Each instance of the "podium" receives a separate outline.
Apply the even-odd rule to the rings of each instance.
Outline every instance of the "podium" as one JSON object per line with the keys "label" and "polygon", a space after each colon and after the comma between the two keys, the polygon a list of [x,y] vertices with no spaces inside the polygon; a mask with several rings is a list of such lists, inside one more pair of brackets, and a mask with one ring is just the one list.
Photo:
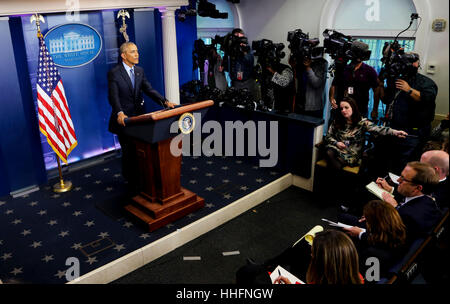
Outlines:
{"label": "podium", "polygon": [[[185,113],[199,113],[203,116],[211,105],[215,103],[211,100],[179,106],[175,108],[161,110],[126,119],[125,135],[133,139],[135,143],[139,170],[139,194],[131,198],[131,203],[125,206],[126,210],[147,226],[150,232],[155,230],[191,213],[204,206],[204,199],[189,190],[182,187],[180,181],[182,155],[174,156],[170,150],[171,140],[178,135],[170,132],[171,125],[179,120],[180,116]],[[180,140],[178,148],[182,149]]]}

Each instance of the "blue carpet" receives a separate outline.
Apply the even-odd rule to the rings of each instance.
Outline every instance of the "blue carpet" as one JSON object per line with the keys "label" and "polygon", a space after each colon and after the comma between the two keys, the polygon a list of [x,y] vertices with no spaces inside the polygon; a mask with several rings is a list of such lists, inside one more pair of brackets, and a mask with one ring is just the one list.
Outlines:
{"label": "blue carpet", "polygon": [[132,221],[122,208],[126,200],[119,159],[115,159],[87,168],[67,173],[63,179],[72,181],[74,188],[69,193],[55,194],[50,187],[58,181],[50,181],[38,191],[16,198],[9,196],[0,198],[0,279],[5,283],[39,283],[62,284],[67,282],[66,272],[72,264],[66,264],[67,258],[76,257],[80,264],[80,276],[89,272],[159,239],[213,212],[275,180],[287,173],[271,168],[261,168],[244,158],[221,157],[183,157],[181,185],[194,192],[205,199],[205,207],[160,229],[150,233]]}

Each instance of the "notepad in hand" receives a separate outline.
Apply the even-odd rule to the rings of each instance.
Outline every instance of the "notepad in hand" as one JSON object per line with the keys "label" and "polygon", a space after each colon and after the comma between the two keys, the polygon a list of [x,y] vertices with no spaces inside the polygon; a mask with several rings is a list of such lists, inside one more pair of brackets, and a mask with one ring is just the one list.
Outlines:
{"label": "notepad in hand", "polygon": [[[330,225],[330,226],[342,228],[350,228],[353,226],[349,225],[339,222],[336,223],[336,222],[331,221],[324,218],[321,219],[326,222]],[[362,232],[366,232],[366,229],[362,228],[360,228],[364,231]]]}
{"label": "notepad in hand", "polygon": [[298,240],[294,243],[292,247],[293,247],[299,242],[303,239],[304,239],[310,244],[308,245],[312,245],[312,242],[315,236],[315,234],[324,230],[322,226],[318,225],[317,225],[314,227],[308,232],[304,235]]}
{"label": "notepad in hand", "polygon": [[383,193],[386,193],[393,197],[393,195],[389,192],[379,187],[376,183],[372,181],[372,182],[367,185],[366,186],[366,187],[369,191],[370,192],[382,200],[383,200]]}
{"label": "notepad in hand", "polygon": [[289,272],[282,267],[281,266],[277,266],[274,271],[270,274],[270,277],[273,285],[274,282],[280,275],[287,278],[292,284],[305,284],[305,283]]}

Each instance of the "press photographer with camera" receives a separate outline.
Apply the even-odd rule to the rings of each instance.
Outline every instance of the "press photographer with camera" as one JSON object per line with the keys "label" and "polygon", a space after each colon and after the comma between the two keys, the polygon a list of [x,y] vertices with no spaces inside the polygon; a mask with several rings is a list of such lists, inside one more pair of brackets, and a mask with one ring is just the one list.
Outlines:
{"label": "press photographer with camera", "polygon": [[229,72],[229,76],[231,80],[231,86],[237,89],[247,89],[256,100],[259,96],[255,80],[253,76],[254,58],[247,40],[242,29],[236,27],[232,32],[223,38],[222,45],[225,53],[223,65],[225,70]]}
{"label": "press photographer with camera", "polygon": [[252,48],[257,59],[257,64],[255,67],[255,72],[256,78],[261,87],[261,96],[264,104],[264,108],[270,110],[274,110],[278,112],[287,113],[291,111],[295,91],[293,70],[289,66],[281,63],[281,59],[284,58],[285,54],[282,50],[284,49],[284,44],[280,43],[273,43],[271,40],[265,39],[257,41],[253,41]]}
{"label": "press photographer with camera", "polygon": [[419,159],[423,147],[429,138],[431,131],[431,124],[434,119],[435,109],[436,105],[435,101],[438,90],[436,83],[428,77],[417,72],[420,66],[420,56],[416,53],[404,53],[401,48],[389,46],[394,51],[380,74],[382,79],[386,79],[386,85],[383,89],[381,101],[389,106],[386,116],[386,120],[390,127],[408,132],[409,136],[405,140],[401,141],[393,142],[389,140],[383,141],[378,152],[382,154],[378,157],[385,157],[386,161],[386,167],[395,172],[400,172],[407,162]]}
{"label": "press photographer with camera", "polygon": [[298,113],[321,118],[323,117],[323,111],[325,103],[325,96],[324,91],[327,77],[328,63],[323,57],[323,47],[318,47],[319,42],[319,38],[310,39],[308,34],[303,33],[301,29],[289,32],[287,39],[290,42],[289,47],[291,51],[289,62],[295,72],[296,86],[296,93],[292,111]]}
{"label": "press photographer with camera", "polygon": [[367,118],[368,116],[369,90],[372,89],[374,94],[374,100],[378,100],[379,92],[378,88],[379,86],[377,73],[374,68],[362,62],[370,58],[370,51],[368,45],[361,41],[353,40],[350,49],[346,54],[351,61],[350,63],[345,66],[341,74],[337,74],[333,80],[330,90],[329,98],[333,109],[337,109],[339,107],[335,100],[342,100],[342,98],[346,96],[351,97],[356,101],[358,108],[362,116]]}

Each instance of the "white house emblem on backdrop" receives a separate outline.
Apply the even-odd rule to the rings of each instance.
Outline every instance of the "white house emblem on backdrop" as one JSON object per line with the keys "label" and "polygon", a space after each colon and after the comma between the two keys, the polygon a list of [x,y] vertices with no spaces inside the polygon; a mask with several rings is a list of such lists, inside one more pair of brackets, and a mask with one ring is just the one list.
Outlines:
{"label": "white house emblem on backdrop", "polygon": [[79,23],[69,23],[57,26],[49,30],[44,37],[46,44],[55,64],[56,65],[62,67],[78,67],[89,63],[95,59],[100,53],[102,46],[102,40],[100,34],[92,27],[88,25]]}

